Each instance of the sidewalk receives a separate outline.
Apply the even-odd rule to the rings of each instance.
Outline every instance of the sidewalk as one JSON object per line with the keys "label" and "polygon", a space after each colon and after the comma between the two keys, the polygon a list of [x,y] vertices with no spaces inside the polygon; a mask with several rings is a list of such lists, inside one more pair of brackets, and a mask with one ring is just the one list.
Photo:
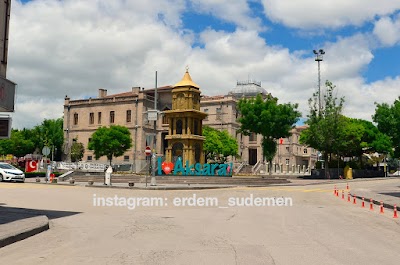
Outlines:
{"label": "sidewalk", "polygon": [[93,185],[89,185],[88,182],[76,182],[73,184],[71,184],[67,181],[58,181],[58,183],[46,183],[42,177],[40,182],[36,182],[36,179],[31,178],[26,180],[27,183],[32,183],[46,185],[59,185],[78,186],[92,188],[108,188],[131,189],[156,190],[194,190],[205,189],[209,189],[230,188],[239,186],[237,185],[232,185],[210,184],[156,184],[155,186],[151,186],[150,179],[146,187],[146,183],[139,183],[135,182],[133,187],[126,183],[110,183],[113,185],[109,186],[99,182],[95,182]]}
{"label": "sidewalk", "polygon": [[35,215],[34,213],[20,209],[2,206],[0,206],[0,248],[16,242],[45,231],[49,229],[49,220],[47,216],[43,215]]}
{"label": "sidewalk", "polygon": [[364,198],[366,204],[370,204],[370,199],[372,199],[375,205],[380,205],[382,201],[384,208],[393,209],[395,204],[398,207],[400,207],[400,178],[386,178],[386,181],[367,187],[350,189],[350,194],[360,199]]}

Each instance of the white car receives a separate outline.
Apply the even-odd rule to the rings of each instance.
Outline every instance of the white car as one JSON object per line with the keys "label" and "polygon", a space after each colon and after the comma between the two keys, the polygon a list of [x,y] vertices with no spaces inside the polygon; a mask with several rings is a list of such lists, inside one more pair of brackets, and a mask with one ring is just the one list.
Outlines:
{"label": "white car", "polygon": [[25,173],[20,170],[16,168],[10,164],[2,162],[0,162],[0,182],[3,181],[17,181],[24,182],[25,180]]}

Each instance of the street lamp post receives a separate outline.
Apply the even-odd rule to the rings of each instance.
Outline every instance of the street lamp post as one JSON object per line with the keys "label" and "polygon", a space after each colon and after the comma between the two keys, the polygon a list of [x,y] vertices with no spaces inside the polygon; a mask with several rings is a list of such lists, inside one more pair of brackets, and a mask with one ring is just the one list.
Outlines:
{"label": "street lamp post", "polygon": [[155,81],[154,100],[154,109],[156,117],[154,121],[154,131],[153,148],[151,156],[151,165],[152,169],[151,184],[149,185],[154,186],[156,186],[156,179],[155,175],[156,169],[156,165],[157,153],[156,149],[157,133],[157,121],[158,117],[157,104],[157,99],[158,101],[157,94],[157,70],[155,73]]}
{"label": "street lamp post", "polygon": [[317,61],[318,65],[318,100],[319,114],[321,111],[321,85],[320,68],[320,62],[323,61],[323,56],[325,53],[326,52],[322,49],[318,49],[320,50],[313,50],[313,52],[315,55],[315,61]]}

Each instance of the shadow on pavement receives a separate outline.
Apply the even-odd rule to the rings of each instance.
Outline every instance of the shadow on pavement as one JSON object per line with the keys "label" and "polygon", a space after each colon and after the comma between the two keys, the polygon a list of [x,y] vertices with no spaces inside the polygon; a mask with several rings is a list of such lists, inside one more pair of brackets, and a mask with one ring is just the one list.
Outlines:
{"label": "shadow on pavement", "polygon": [[400,198],[400,192],[389,192],[385,193],[381,193],[379,194],[391,196],[395,197]]}
{"label": "shadow on pavement", "polygon": [[0,204],[0,220],[0,225],[3,224],[20,220],[37,216],[44,215],[48,217],[48,219],[56,219],[58,218],[70,216],[81,213],[81,212],[62,211],[48,210],[31,209],[23,208],[7,207],[1,206],[1,205],[5,205],[4,204]]}

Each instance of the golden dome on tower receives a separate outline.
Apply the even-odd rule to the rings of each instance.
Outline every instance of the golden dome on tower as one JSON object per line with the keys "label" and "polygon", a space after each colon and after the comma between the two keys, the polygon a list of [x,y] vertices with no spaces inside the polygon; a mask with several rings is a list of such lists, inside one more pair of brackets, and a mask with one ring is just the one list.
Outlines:
{"label": "golden dome on tower", "polygon": [[185,74],[182,79],[182,80],[178,82],[178,83],[173,86],[175,87],[184,87],[189,86],[194,87],[198,89],[200,88],[197,84],[193,82],[190,75],[187,66]]}

